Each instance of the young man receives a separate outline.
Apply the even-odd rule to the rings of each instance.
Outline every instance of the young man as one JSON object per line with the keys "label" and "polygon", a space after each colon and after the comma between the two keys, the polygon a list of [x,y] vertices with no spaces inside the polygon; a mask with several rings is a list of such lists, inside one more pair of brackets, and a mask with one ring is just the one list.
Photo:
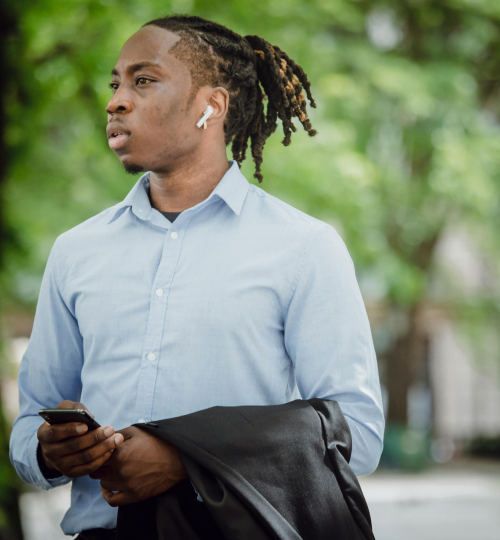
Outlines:
{"label": "young man", "polygon": [[[149,22],[126,42],[111,76],[113,95],[107,106],[109,144],[129,173],[145,172],[124,201],[58,237],[45,272],[29,346],[19,372],[20,410],[11,438],[11,460],[23,480],[48,489],[73,480],[72,504],[61,525],[66,534],[83,533],[82,538],[113,538],[117,507],[162,494],[188,476],[176,448],[131,424],[175,417],[219,405],[275,405],[298,399],[320,398],[337,401],[348,423],[353,441],[351,469],[360,476],[376,469],[382,448],[384,423],[377,367],[368,320],[348,252],[333,227],[306,215],[249,184],[239,171],[249,143],[260,182],[263,145],[281,119],[287,146],[296,116],[310,135],[315,135],[306,113],[306,95],[314,106],[306,74],[284,52],[257,36],[242,37],[224,27],[197,17],[175,16]],[[75,423],[50,426],[39,419],[38,409],[54,407],[88,407],[105,426],[92,432]],[[226,146],[232,142],[233,161],[227,162]]]}

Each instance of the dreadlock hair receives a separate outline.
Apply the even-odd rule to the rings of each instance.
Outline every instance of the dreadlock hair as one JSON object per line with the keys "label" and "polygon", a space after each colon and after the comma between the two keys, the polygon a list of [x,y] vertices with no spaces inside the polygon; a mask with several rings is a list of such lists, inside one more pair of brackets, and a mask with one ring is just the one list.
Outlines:
{"label": "dreadlock hair", "polygon": [[[245,158],[249,140],[255,168],[254,177],[262,182],[261,168],[263,147],[268,137],[276,130],[278,117],[282,122],[284,134],[283,145],[288,146],[291,141],[291,133],[297,131],[291,117],[298,117],[304,128],[311,137],[318,133],[313,129],[306,112],[306,98],[303,87],[312,107],[316,106],[310,90],[310,84],[303,69],[278,47],[255,35],[242,36],[221,25],[196,16],[175,15],[153,20],[145,24],[159,27],[179,35],[181,39],[170,49],[170,53],[187,64],[190,69],[193,84],[187,107],[192,103],[198,89],[205,85],[222,86],[229,92],[228,112],[224,124],[225,146],[232,142],[232,153],[240,168]],[[264,100],[269,101],[264,112]]]}

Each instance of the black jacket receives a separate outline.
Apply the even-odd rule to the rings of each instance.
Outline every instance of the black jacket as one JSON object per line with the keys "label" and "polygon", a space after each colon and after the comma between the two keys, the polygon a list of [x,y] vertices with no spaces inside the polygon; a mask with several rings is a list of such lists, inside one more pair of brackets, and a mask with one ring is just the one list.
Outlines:
{"label": "black jacket", "polygon": [[120,508],[118,515],[118,540],[198,540],[205,538],[236,540],[374,540],[368,508],[356,477],[348,465],[351,453],[351,437],[348,425],[337,402],[318,399],[298,400],[283,405],[259,406],[215,407],[184,416],[137,426],[177,446],[192,482],[205,502],[184,503],[186,493],[194,494],[189,480],[156,497]]}

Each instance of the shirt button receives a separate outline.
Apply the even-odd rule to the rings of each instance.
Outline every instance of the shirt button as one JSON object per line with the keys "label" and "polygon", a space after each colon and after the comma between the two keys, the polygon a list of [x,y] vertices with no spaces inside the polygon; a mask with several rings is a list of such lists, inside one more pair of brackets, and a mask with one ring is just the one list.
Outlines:
{"label": "shirt button", "polygon": [[143,419],[141,419],[137,422],[140,423],[145,423],[145,420]]}
{"label": "shirt button", "polygon": [[150,353],[147,355],[147,359],[150,361],[154,361],[156,357],[154,353]]}
{"label": "shirt button", "polygon": [[176,232],[172,232],[171,234],[171,238],[173,239],[177,239],[178,237],[178,233]]}
{"label": "shirt button", "polygon": [[158,297],[161,297],[163,294],[163,290],[161,289],[157,289],[155,292]]}

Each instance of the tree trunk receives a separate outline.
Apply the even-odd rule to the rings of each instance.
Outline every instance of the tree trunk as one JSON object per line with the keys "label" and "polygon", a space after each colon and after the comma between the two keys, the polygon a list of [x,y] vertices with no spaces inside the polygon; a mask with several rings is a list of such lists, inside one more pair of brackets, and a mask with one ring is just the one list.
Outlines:
{"label": "tree trunk", "polygon": [[411,387],[417,380],[425,354],[426,338],[426,332],[423,326],[421,314],[422,310],[421,304],[416,304],[407,311],[407,326],[403,334],[397,338],[387,355],[385,381],[388,393],[388,403],[387,422],[406,426],[408,422],[408,393]]}

